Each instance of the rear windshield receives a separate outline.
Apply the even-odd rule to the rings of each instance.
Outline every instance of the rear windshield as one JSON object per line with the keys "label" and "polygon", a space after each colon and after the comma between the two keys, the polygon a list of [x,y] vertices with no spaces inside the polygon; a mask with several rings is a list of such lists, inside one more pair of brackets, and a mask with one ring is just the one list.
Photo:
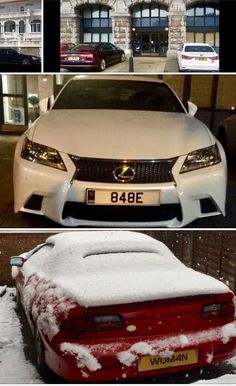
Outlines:
{"label": "rear windshield", "polygon": [[73,47],[71,51],[74,52],[82,51],[93,50],[97,49],[98,45],[90,44],[81,45],[83,44],[79,45],[78,45],[74,47]]}
{"label": "rear windshield", "polygon": [[164,112],[184,112],[184,109],[178,99],[167,85],[162,83],[140,81],[118,80],[108,80],[102,79],[100,80],[88,79],[86,80],[74,80],[68,83],[54,104],[53,109],[102,109],[125,110],[163,111]]}
{"label": "rear windshield", "polygon": [[186,46],[185,48],[185,52],[214,52],[213,48],[209,46]]}

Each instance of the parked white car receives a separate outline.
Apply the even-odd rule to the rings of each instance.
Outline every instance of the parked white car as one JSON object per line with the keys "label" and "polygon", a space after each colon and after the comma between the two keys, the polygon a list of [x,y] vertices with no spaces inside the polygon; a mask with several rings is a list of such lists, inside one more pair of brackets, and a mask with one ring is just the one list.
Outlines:
{"label": "parked white car", "polygon": [[181,51],[178,51],[178,63],[180,71],[211,71],[215,72],[219,71],[219,56],[216,52],[213,47],[208,44],[204,43],[186,43]]}
{"label": "parked white car", "polygon": [[60,92],[51,108],[36,121],[20,138],[16,148],[14,166],[14,180],[15,212],[20,211],[43,215],[65,226],[158,226],[181,227],[200,217],[225,214],[225,205],[227,174],[225,154],[221,145],[202,122],[193,117],[197,108],[192,102],[188,102],[188,112],[171,88],[164,82],[148,76],[78,76],[69,81]]}

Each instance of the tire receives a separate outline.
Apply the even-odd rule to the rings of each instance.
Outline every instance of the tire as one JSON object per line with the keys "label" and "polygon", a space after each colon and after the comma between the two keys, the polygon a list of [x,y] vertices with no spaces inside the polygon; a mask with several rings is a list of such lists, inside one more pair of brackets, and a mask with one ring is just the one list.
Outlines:
{"label": "tire", "polygon": [[100,63],[99,68],[100,71],[104,71],[105,70],[107,66],[106,61],[105,59],[101,59]]}
{"label": "tire", "polygon": [[36,333],[35,339],[35,343],[36,361],[36,366],[40,374],[44,377],[50,377],[51,373],[51,371],[47,365],[45,361],[45,349],[42,340],[38,331]]}
{"label": "tire", "polygon": [[120,58],[120,62],[124,62],[125,60],[125,55],[126,54],[122,53]]}
{"label": "tire", "polygon": [[25,66],[27,66],[31,64],[30,60],[28,58],[24,58],[22,61],[22,65]]}

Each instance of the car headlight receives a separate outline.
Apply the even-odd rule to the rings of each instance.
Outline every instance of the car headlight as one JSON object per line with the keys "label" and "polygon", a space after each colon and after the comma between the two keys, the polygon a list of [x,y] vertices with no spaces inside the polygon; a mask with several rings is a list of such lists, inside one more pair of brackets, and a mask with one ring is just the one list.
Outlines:
{"label": "car headlight", "polygon": [[42,164],[51,167],[65,171],[67,170],[65,165],[58,151],[50,147],[39,144],[31,141],[26,138],[21,152],[21,157],[29,161]]}
{"label": "car headlight", "polygon": [[180,171],[180,173],[183,173],[214,165],[221,162],[221,159],[219,151],[217,144],[215,144],[215,145],[194,151],[188,154],[184,162]]}

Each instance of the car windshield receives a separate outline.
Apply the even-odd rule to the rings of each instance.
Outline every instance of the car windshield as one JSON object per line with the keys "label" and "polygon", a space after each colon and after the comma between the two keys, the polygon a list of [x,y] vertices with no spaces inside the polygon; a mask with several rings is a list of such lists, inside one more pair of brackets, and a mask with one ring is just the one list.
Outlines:
{"label": "car windshield", "polygon": [[185,48],[185,52],[208,52],[206,53],[210,52],[214,52],[213,48],[209,46],[200,45],[198,46],[193,45],[191,46],[186,46]]}
{"label": "car windshield", "polygon": [[178,99],[171,90],[165,83],[139,81],[119,80],[110,80],[104,79],[98,80],[90,79],[88,80],[74,80],[68,83],[54,104],[53,109],[101,109],[124,110],[162,111],[163,112],[184,112],[184,109]]}

